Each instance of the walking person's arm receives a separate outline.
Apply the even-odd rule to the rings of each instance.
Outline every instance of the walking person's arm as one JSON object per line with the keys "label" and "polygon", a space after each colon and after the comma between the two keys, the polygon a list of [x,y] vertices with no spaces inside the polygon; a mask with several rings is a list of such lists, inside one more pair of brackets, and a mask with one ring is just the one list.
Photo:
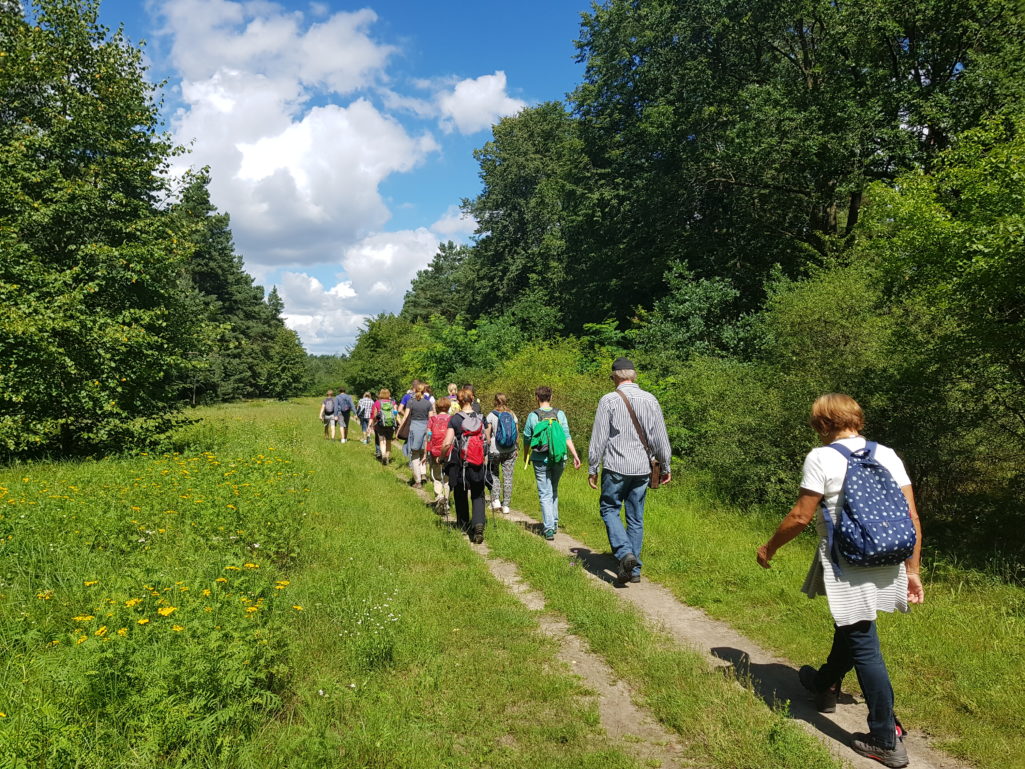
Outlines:
{"label": "walking person's arm", "polygon": [[764,568],[770,568],[770,562],[778,549],[798,536],[813,519],[823,496],[821,493],[802,488],[797,501],[791,510],[779,525],[777,529],[767,543],[757,549],[757,562]]}
{"label": "walking person's arm", "polygon": [[657,417],[651,438],[652,450],[662,469],[660,485],[667,485],[671,480],[671,449],[664,417],[660,405],[655,403]]}
{"label": "walking person's arm", "polygon": [[908,603],[924,603],[924,589],[920,574],[920,563],[922,543],[922,529],[914,497],[913,490],[909,484],[901,488],[909,506],[909,511],[916,533],[916,541],[912,555],[905,562],[908,583],[907,592]]}
{"label": "walking person's arm", "polygon": [[559,410],[557,414],[557,418],[563,428],[566,438],[567,449],[573,458],[573,465],[574,469],[579,469],[582,463],[571,437],[567,419],[563,411]]}

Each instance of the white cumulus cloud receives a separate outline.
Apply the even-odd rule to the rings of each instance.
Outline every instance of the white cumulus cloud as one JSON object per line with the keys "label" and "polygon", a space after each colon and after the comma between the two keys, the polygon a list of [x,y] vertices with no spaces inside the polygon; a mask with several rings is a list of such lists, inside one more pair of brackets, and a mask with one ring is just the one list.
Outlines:
{"label": "white cumulus cloud", "polygon": [[456,129],[463,134],[469,134],[489,128],[502,117],[515,114],[526,106],[526,102],[510,97],[507,92],[507,79],[504,71],[499,70],[493,74],[460,81],[449,91],[438,94],[437,101],[442,117],[442,127],[449,132]]}

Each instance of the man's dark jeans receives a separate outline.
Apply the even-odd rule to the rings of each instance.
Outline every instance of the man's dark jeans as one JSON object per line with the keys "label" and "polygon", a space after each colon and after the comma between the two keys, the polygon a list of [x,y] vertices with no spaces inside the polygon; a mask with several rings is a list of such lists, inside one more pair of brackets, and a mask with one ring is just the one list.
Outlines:
{"label": "man's dark jeans", "polygon": [[875,742],[882,747],[892,748],[895,744],[894,695],[881,650],[875,621],[863,621],[854,624],[835,628],[832,648],[825,664],[818,671],[815,682],[817,687],[823,690],[841,683],[845,675],[854,668],[869,710],[868,719],[869,730]]}

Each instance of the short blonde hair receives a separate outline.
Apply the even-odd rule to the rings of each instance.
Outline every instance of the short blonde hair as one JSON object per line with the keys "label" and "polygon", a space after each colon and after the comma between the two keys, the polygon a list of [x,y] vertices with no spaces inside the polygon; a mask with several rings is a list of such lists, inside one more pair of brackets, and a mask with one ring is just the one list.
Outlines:
{"label": "short blonde hair", "polygon": [[840,393],[828,393],[817,398],[812,405],[809,424],[821,437],[827,438],[845,430],[853,430],[860,432],[864,426],[864,415],[861,406],[850,396]]}

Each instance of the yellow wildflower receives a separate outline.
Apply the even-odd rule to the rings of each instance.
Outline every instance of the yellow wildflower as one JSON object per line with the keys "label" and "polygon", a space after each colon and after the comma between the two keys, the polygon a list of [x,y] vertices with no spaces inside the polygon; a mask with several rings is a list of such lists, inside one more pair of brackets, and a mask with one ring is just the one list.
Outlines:
{"label": "yellow wildflower", "polygon": [[127,628],[124,628],[124,627],[117,630],[117,635],[122,636],[126,636],[128,632]]}
{"label": "yellow wildflower", "polygon": [[246,568],[255,569],[260,568],[258,564],[252,563],[245,563],[244,566]]}
{"label": "yellow wildflower", "polygon": [[94,615],[78,615],[80,616],[73,617],[73,621],[77,621],[82,622],[93,620],[95,618]]}
{"label": "yellow wildflower", "polygon": [[172,626],[172,630],[176,632],[179,632],[185,629],[184,626],[178,625],[176,624]]}
{"label": "yellow wildflower", "polygon": [[225,570],[241,571],[240,567],[230,565],[225,567]]}
{"label": "yellow wildflower", "polygon": [[227,578],[219,577],[215,579],[215,582],[224,583],[228,582]]}
{"label": "yellow wildflower", "polygon": [[137,621],[138,624],[143,625],[149,623],[150,620],[147,618],[142,618]]}
{"label": "yellow wildflower", "polygon": [[158,614],[165,617],[171,615],[175,610],[176,612],[177,607],[167,606],[169,607],[162,607],[157,610]]}
{"label": "yellow wildflower", "polygon": [[250,606],[246,608],[246,612],[248,613],[252,613],[258,611],[258,607],[256,606]]}
{"label": "yellow wildflower", "polygon": [[135,606],[142,602],[142,599],[138,598],[132,598],[124,602],[125,606],[130,608]]}
{"label": "yellow wildflower", "polygon": [[84,642],[87,640],[87,636],[81,636],[76,639],[76,645]]}
{"label": "yellow wildflower", "polygon": [[87,580],[89,581],[84,581],[84,586],[92,586],[96,584],[98,584],[99,580]]}
{"label": "yellow wildflower", "polygon": [[212,595],[212,591],[209,589],[205,589],[201,592],[204,597],[208,597]]}
{"label": "yellow wildflower", "polygon": [[303,611],[304,607],[300,605],[293,605],[293,609],[297,611]]}
{"label": "yellow wildflower", "polygon": [[36,594],[37,599],[46,600],[50,600],[53,596],[53,590],[47,590]]}
{"label": "yellow wildflower", "polygon": [[108,626],[104,625],[95,631],[94,635],[102,637],[102,636],[106,635],[107,631],[107,627]]}

